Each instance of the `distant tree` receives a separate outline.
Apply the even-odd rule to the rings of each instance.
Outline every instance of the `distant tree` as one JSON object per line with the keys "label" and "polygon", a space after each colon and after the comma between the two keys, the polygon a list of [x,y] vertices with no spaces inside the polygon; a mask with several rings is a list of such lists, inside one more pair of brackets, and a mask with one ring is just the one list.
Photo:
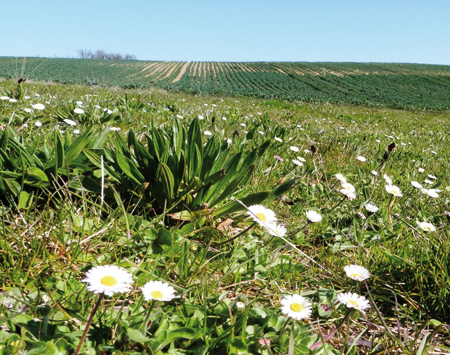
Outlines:
{"label": "distant tree", "polygon": [[122,55],[119,53],[107,53],[103,50],[98,50],[94,52],[84,49],[80,49],[77,51],[79,58],[84,59],[92,59],[113,60],[136,60],[136,56],[128,54]]}
{"label": "distant tree", "polygon": [[91,52],[91,51],[84,49],[79,49],[77,52],[80,58],[82,59],[86,59],[91,58],[92,53]]}

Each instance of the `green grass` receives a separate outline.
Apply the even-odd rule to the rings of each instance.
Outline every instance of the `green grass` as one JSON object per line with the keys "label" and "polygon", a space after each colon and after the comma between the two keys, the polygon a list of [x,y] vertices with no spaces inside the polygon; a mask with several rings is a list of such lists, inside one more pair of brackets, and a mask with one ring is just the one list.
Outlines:
{"label": "green grass", "polygon": [[[450,128],[449,111],[407,110],[328,104],[310,104],[227,96],[192,95],[155,88],[132,90],[53,84],[26,83],[19,87],[12,81],[1,82],[0,96],[18,97],[18,103],[0,100],[0,347],[5,354],[32,352],[39,354],[74,353],[96,302],[101,302],[82,348],[87,353],[253,354],[310,353],[347,354],[391,353],[399,348],[407,354],[445,352],[450,314],[448,299],[450,292],[448,206],[450,197],[448,132]],[[131,291],[101,300],[82,281],[89,270],[98,265],[119,265],[133,275]],[[249,205],[259,203],[273,210],[288,232],[284,238],[273,237],[266,228],[255,225],[237,199]],[[301,294],[313,304],[310,318],[296,322],[282,313],[280,301],[289,294]],[[180,297],[170,302],[144,302],[140,288],[151,279],[170,283]],[[337,301],[337,293],[352,291],[375,301],[365,314],[349,310]],[[349,263],[365,266],[372,275],[366,284],[349,279],[343,269]],[[343,174],[356,190],[356,198],[350,200],[341,193],[337,173]],[[394,197],[385,191],[384,173],[401,189],[403,197]],[[411,184],[411,180],[441,191],[438,198],[429,197]],[[324,217],[320,223],[307,223],[306,211],[315,210]],[[436,232],[424,232],[417,223],[428,221],[436,227]],[[371,215],[363,206],[372,200],[380,209]],[[38,102],[46,106],[43,111],[24,112]],[[393,140],[398,148],[382,158]],[[292,158],[304,158],[303,166],[293,165]],[[259,344],[262,338],[270,339],[270,349]],[[80,100],[85,114],[74,113]],[[64,119],[76,121],[76,126],[68,125]],[[326,339],[327,346],[313,345]],[[310,152],[311,144],[318,148],[315,154]],[[356,156],[368,158],[363,163]]]}

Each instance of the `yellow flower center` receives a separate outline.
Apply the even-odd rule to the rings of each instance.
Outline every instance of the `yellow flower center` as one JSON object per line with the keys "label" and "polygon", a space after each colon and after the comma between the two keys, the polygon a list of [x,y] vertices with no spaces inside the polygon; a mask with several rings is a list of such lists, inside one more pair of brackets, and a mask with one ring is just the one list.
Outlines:
{"label": "yellow flower center", "polygon": [[363,276],[362,275],[358,273],[352,273],[351,276],[355,278],[359,278]]}
{"label": "yellow flower center", "polygon": [[349,303],[356,307],[358,306],[358,302],[355,300],[351,299],[350,298]]}
{"label": "yellow flower center", "polygon": [[290,309],[295,312],[301,312],[304,308],[304,306],[302,304],[298,303],[293,303],[290,305]]}
{"label": "yellow flower center", "polygon": [[151,294],[152,298],[159,300],[159,299],[163,299],[164,297],[163,293],[159,291],[155,290],[156,291],[152,291]]}
{"label": "yellow flower center", "polygon": [[261,212],[260,212],[256,214],[257,217],[264,222],[268,221],[267,220],[267,218],[265,214]]}
{"label": "yellow flower center", "polygon": [[105,277],[101,278],[101,283],[106,286],[113,286],[117,284],[118,282],[116,278],[112,276],[103,276]]}

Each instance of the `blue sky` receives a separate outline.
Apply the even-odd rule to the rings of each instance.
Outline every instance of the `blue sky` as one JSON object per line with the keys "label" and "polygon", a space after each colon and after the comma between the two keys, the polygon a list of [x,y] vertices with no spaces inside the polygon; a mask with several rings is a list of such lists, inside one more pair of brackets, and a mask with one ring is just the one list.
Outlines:
{"label": "blue sky", "polygon": [[393,0],[389,1],[381,0],[296,0],[229,0],[225,1],[197,0],[108,0],[19,0],[9,1],[3,0],[0,7],[2,14],[1,25],[0,56],[33,57],[77,57],[77,50],[84,49],[135,55],[140,60],[197,61],[274,61],[393,62],[439,64],[450,65],[450,0]]}

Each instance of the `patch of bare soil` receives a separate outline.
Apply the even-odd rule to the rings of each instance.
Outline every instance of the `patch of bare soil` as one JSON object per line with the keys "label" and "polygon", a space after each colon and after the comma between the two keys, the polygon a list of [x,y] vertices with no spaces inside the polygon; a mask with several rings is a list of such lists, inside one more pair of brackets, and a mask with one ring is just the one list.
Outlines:
{"label": "patch of bare soil", "polygon": [[173,83],[178,82],[182,78],[186,71],[190,63],[191,62],[185,62],[182,67],[179,73],[176,78],[171,82]]}

